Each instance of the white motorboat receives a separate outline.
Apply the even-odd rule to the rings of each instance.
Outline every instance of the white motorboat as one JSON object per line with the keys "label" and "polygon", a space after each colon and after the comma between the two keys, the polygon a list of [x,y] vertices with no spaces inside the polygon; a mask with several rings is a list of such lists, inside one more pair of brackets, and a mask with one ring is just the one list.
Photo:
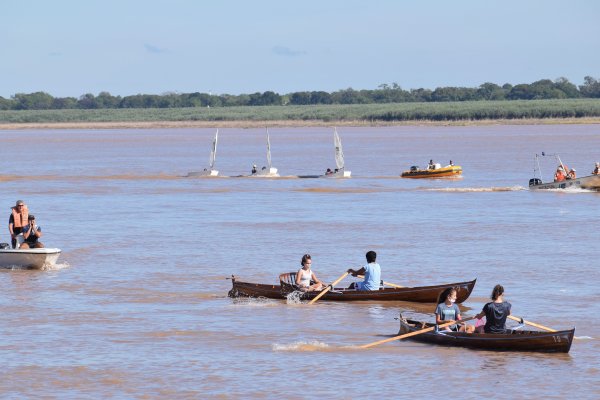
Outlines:
{"label": "white motorboat", "polygon": [[[544,182],[541,173],[540,162],[539,164],[540,157],[537,153],[535,156],[534,173],[534,178],[529,179],[529,190],[536,190],[559,189],[575,189],[600,190],[600,175],[592,175],[571,179],[567,178],[559,181]],[[563,170],[568,172],[561,159],[557,154],[552,154],[546,155],[543,151],[541,156],[554,156],[559,166],[561,166]]]}
{"label": "white motorboat", "polygon": [[61,252],[61,250],[57,248],[43,248],[21,249],[0,248],[0,267],[5,268],[13,268],[11,267],[34,269],[41,269],[45,267],[50,267],[56,264]]}
{"label": "white motorboat", "polygon": [[344,157],[341,140],[337,132],[337,128],[334,128],[334,144],[335,154],[336,168],[334,171],[328,170],[326,174],[325,174],[320,177],[329,178],[349,178],[351,175],[351,171],[344,170]]}
{"label": "white motorboat", "polygon": [[269,134],[267,128],[267,163],[268,167],[264,166],[260,170],[253,166],[253,170],[250,177],[279,177],[277,168],[272,167],[271,153],[270,146],[270,139]]}
{"label": "white motorboat", "polygon": [[217,144],[218,140],[218,128],[212,143],[212,147],[209,160],[209,167],[204,169],[203,171],[196,171],[188,173],[187,177],[215,177],[219,175],[219,171],[214,169],[214,165],[216,157]]}

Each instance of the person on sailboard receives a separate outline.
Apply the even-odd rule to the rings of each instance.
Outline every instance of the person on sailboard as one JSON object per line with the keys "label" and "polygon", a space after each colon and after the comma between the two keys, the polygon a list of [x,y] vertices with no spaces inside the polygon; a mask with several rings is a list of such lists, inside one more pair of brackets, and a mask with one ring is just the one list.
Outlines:
{"label": "person on sailboard", "polygon": [[325,173],[325,175],[329,175],[333,174],[333,171],[329,168],[328,167]]}
{"label": "person on sailboard", "polygon": [[593,175],[599,175],[600,173],[600,163],[598,162],[595,163],[595,168],[592,172]]}
{"label": "person on sailboard", "polygon": [[28,221],[28,208],[22,200],[17,200],[15,206],[11,208],[11,214],[9,217],[9,222],[8,226],[11,239],[11,244],[13,249],[16,248],[17,242],[17,236],[23,232],[23,228],[27,225]]}
{"label": "person on sailboard", "polygon": [[307,292],[314,291],[318,291],[322,290],[325,286],[316,276],[311,269],[312,262],[310,254],[305,254],[302,258],[301,262],[302,268],[297,272],[296,277],[296,284],[301,291]]}
{"label": "person on sailboard", "polygon": [[480,333],[503,333],[507,332],[505,324],[507,318],[511,313],[511,304],[503,300],[504,289],[502,285],[498,284],[493,289],[491,297],[492,302],[486,303],[480,313],[475,316],[476,319],[480,319],[485,316],[486,320],[485,325],[476,327],[476,331]]}
{"label": "person on sailboard", "polygon": [[256,164],[253,164],[251,172],[252,174],[256,174],[257,172],[257,168]]}
{"label": "person on sailboard", "polygon": [[367,251],[366,256],[367,264],[358,270],[348,269],[347,272],[355,277],[358,275],[364,275],[364,280],[361,282],[354,282],[350,285],[349,289],[366,290],[379,290],[381,283],[381,267],[376,261],[376,251]]}
{"label": "person on sailboard", "polygon": [[24,242],[21,244],[20,249],[37,248],[42,248],[45,246],[38,240],[42,235],[42,231],[40,227],[36,224],[35,220],[35,216],[30,214],[28,217],[28,225],[23,228]]}

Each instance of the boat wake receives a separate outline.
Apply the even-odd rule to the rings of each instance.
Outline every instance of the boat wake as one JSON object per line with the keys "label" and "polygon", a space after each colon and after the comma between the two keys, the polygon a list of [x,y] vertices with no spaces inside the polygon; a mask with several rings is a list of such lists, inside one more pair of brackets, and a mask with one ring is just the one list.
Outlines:
{"label": "boat wake", "polygon": [[261,298],[237,297],[232,299],[232,304],[236,306],[264,307],[276,306],[282,303],[273,299]]}
{"label": "boat wake", "polygon": [[45,264],[41,269],[41,270],[46,271],[52,271],[61,270],[70,267],[70,266],[71,265],[66,262],[62,263],[52,264]]}
{"label": "boat wake", "polygon": [[301,189],[294,190],[298,192],[319,193],[372,193],[381,192],[382,189],[375,188],[371,189],[367,188],[305,188]]}
{"label": "boat wake", "polygon": [[334,350],[330,346],[324,343],[315,340],[310,342],[301,341],[289,344],[273,344],[272,347],[273,351],[283,351],[304,352],[325,351],[330,350]]}
{"label": "boat wake", "polygon": [[566,193],[572,194],[581,193],[597,193],[598,191],[591,189],[586,189],[574,187],[570,187],[562,189],[558,188],[554,189],[544,189],[543,192]]}
{"label": "boat wake", "polygon": [[513,186],[511,187],[489,187],[471,188],[467,187],[463,188],[423,188],[427,191],[450,192],[455,192],[459,193],[468,192],[502,192],[519,191],[526,190],[526,188],[519,186]]}

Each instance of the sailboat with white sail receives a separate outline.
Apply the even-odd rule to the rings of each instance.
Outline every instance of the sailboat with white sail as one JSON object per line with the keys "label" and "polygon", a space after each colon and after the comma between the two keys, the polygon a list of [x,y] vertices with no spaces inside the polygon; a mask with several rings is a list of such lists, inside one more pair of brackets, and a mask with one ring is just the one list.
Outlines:
{"label": "sailboat with white sail", "polygon": [[218,128],[213,139],[212,146],[209,161],[209,167],[204,169],[203,171],[197,171],[188,173],[187,177],[215,177],[219,175],[219,171],[214,169],[214,167],[216,156],[218,137],[218,132],[219,134]]}
{"label": "sailboat with white sail", "polygon": [[270,138],[269,133],[267,128],[266,136],[267,140],[267,163],[268,167],[264,166],[259,171],[256,166],[257,165],[253,165],[252,172],[250,176],[257,177],[279,177],[277,168],[272,167],[271,153],[270,144]]}
{"label": "sailboat with white sail", "polygon": [[334,171],[331,171],[331,169],[328,169],[325,174],[320,177],[328,178],[349,178],[351,175],[351,171],[345,170],[344,157],[341,140],[338,133],[336,128],[334,128],[334,143],[335,157],[336,167]]}

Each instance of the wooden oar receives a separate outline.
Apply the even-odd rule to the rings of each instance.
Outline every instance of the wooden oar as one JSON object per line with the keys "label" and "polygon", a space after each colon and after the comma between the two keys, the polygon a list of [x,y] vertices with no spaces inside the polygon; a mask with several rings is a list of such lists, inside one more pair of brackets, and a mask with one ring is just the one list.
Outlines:
{"label": "wooden oar", "polygon": [[309,305],[314,303],[315,302],[332,288],[342,280],[350,273],[346,272],[343,275],[330,285],[328,286],[324,289],[316,296],[309,302]]}
{"label": "wooden oar", "polygon": [[525,324],[533,326],[538,328],[544,330],[551,332],[557,332],[557,331],[551,328],[541,325],[531,322],[515,316],[510,315],[507,317],[513,320],[525,323]]}
{"label": "wooden oar", "polygon": [[[389,286],[397,288],[405,288],[405,286],[402,286],[387,282],[383,281],[383,284]],[[364,275],[357,275],[358,278],[364,278]]]}
{"label": "wooden oar", "polygon": [[[368,348],[392,341],[399,340],[409,337],[432,331],[436,329],[436,325],[416,331],[412,332],[386,339],[359,346],[359,348]],[[475,319],[475,317],[471,317],[466,319],[458,321],[452,321],[439,325],[438,324],[438,328],[444,328],[455,324],[464,322]]]}

